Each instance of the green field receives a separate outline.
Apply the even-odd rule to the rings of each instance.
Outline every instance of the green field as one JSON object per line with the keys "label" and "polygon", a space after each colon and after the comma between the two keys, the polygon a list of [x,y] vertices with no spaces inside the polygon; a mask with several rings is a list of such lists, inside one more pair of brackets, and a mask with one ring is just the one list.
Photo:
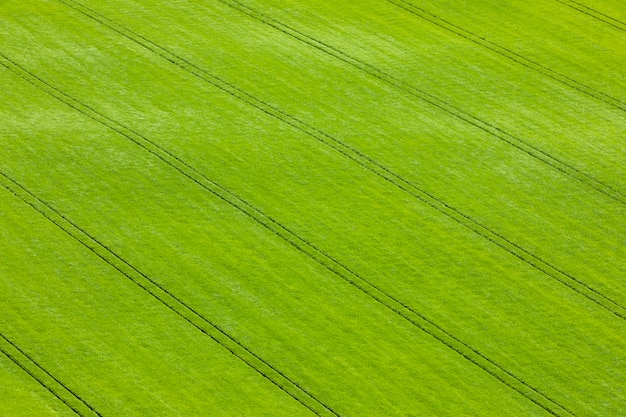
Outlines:
{"label": "green field", "polygon": [[626,4],[618,0],[438,0],[309,0],[0,0],[0,417],[29,416],[626,416]]}

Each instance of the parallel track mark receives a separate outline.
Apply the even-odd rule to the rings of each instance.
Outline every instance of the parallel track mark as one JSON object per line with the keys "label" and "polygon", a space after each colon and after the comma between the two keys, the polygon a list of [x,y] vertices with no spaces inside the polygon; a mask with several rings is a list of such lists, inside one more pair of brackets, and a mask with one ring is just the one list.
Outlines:
{"label": "parallel track mark", "polygon": [[591,17],[611,26],[619,30],[626,32],[626,23],[623,22],[610,16],[592,8],[581,3],[571,0],[555,0],[555,1],[580,12]]}
{"label": "parallel track mark", "polygon": [[[8,62],[0,62],[26,80],[67,105],[125,137],[152,154],[206,190],[220,198],[281,238],[289,244],[336,275],[411,323],[477,366],[507,386],[553,415],[558,416],[559,412],[574,415],[574,413],[484,355],[474,348],[468,345],[407,305],[387,293],[322,251],[232,193],[199,173],[192,167],[137,133],[102,115],[63,93],[0,54],[0,58]],[[88,235],[94,241],[108,250],[104,245]],[[14,185],[19,184],[5,175]],[[54,212],[69,222],[59,212]],[[35,198],[34,195],[19,186]],[[51,206],[45,206],[53,210]]]}
{"label": "parallel track mark", "polygon": [[[503,249],[524,262],[592,301],[618,317],[626,320],[626,307],[590,286],[583,281],[555,266],[491,229],[472,217],[464,213],[397,174],[390,169],[364,154],[357,149],[261,100],[231,84],[211,74],[140,35],[135,33],[88,8],[84,10],[69,6],[154,53],[191,74],[264,113],[281,121],[297,129],[338,152],[367,170],[377,175],[406,193],[423,202],[451,219]],[[184,164],[186,168],[192,168],[177,157],[173,157],[179,162]],[[58,0],[64,3],[70,2],[77,3],[72,0]],[[156,145],[144,137],[143,139],[155,147]]]}
{"label": "parallel track mark", "polygon": [[2,333],[0,333],[0,351],[16,365],[24,371],[40,385],[48,391],[76,414],[82,417],[93,415],[102,416],[98,411],[75,392],[44,368],[21,348]]}
{"label": "parallel track mark", "polygon": [[[626,205],[626,195],[613,187],[585,173],[568,163],[518,137],[507,132],[491,123],[487,122],[460,109],[442,99],[405,82],[398,78],[354,57],[334,47],[255,10],[236,0],[216,0],[293,38],[346,63],[360,70],[453,116],[485,132],[498,140],[502,141],[566,175],[570,176],[591,188],[621,203]],[[408,11],[430,22],[515,61],[533,70],[541,72],[541,69],[556,74],[566,80],[577,82],[548,68],[464,30],[440,19],[433,15],[433,19],[438,19],[446,23],[447,27],[405,8]],[[466,33],[457,32],[449,27],[455,28]],[[560,81],[549,74],[543,74],[554,79]],[[511,56],[507,56],[503,51],[507,51]],[[478,41],[487,42],[486,46]],[[394,0],[385,0],[392,3]],[[527,64],[521,61],[526,60]]]}
{"label": "parallel track mark", "polygon": [[5,173],[0,170],[0,185],[31,207],[71,237],[177,315],[224,348],[259,374],[319,417],[332,415],[338,417],[337,413],[250,349],[241,343],[231,335],[197,311],[156,281],[135,267],[66,216]]}
{"label": "parallel track mark", "polygon": [[[605,93],[601,92],[578,81],[570,77],[560,73],[544,65],[502,46],[488,40],[423,9],[406,0],[385,0],[424,20],[480,46],[554,80],[580,92],[621,110],[626,112],[626,103]],[[564,4],[562,0],[554,0]]]}

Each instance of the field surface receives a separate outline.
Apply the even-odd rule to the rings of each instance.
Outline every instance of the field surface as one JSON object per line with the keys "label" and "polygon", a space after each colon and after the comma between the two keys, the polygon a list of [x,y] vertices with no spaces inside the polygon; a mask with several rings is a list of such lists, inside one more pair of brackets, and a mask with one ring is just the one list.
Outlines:
{"label": "field surface", "polygon": [[0,416],[626,416],[626,5],[618,0],[438,0],[310,0],[0,0]]}

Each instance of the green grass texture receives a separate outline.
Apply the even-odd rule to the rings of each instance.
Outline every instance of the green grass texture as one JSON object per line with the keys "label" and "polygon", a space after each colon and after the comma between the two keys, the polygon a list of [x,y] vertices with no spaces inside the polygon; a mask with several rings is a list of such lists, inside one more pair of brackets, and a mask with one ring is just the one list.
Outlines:
{"label": "green grass texture", "polygon": [[202,0],[186,1],[0,0],[0,416],[16,416],[527,416],[621,416],[626,408],[626,72],[626,9],[620,2],[605,0],[458,1],[378,0],[352,1]]}

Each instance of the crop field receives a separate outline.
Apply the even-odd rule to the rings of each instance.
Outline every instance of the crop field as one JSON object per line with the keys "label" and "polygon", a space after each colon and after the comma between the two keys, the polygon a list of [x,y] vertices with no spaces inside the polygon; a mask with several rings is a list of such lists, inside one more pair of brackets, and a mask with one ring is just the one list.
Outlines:
{"label": "crop field", "polygon": [[305,0],[0,0],[0,417],[31,416],[383,416],[626,416],[626,3],[620,0]]}

